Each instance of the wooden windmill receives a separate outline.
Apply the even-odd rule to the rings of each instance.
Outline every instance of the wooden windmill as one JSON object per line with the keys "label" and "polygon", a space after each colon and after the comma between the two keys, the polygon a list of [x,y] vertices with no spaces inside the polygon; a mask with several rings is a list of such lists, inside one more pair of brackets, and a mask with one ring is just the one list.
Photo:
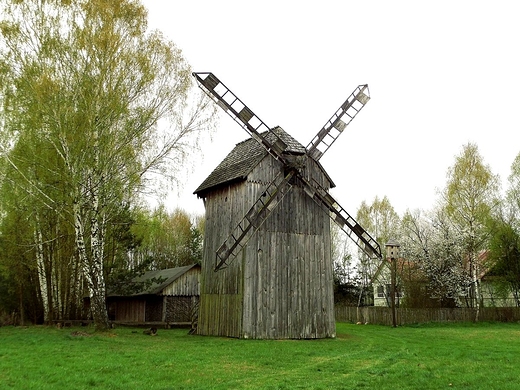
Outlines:
{"label": "wooden windmill", "polygon": [[244,129],[248,132],[251,138],[236,145],[233,150],[196,190],[195,194],[204,199],[206,215],[198,329],[199,334],[251,338],[322,338],[335,336],[332,263],[331,259],[330,218],[370,257],[382,257],[379,245],[339,204],[327,191],[335,185],[318,161],[356,115],[369,100],[368,85],[359,85],[305,148],[280,127],[271,129],[262,121],[212,73],[193,73],[200,87]]}

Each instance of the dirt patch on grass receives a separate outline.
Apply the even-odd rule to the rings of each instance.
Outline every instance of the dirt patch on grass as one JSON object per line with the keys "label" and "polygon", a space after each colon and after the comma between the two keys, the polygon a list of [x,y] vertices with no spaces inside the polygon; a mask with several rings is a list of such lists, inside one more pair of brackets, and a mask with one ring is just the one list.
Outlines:
{"label": "dirt patch on grass", "polygon": [[82,331],[74,331],[70,333],[71,336],[76,337],[91,337],[92,335],[86,332]]}

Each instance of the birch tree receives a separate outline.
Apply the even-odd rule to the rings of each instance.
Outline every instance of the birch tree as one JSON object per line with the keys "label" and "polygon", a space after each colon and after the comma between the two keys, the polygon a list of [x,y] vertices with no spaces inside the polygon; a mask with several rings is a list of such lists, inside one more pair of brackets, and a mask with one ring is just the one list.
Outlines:
{"label": "birch tree", "polygon": [[489,248],[487,261],[491,270],[491,274],[495,277],[495,287],[500,296],[506,297],[512,294],[516,306],[520,308],[520,234],[511,223],[503,219],[497,218],[491,222],[491,238],[489,244]]}
{"label": "birch tree", "polygon": [[508,178],[508,183],[509,185],[506,194],[505,202],[504,206],[507,216],[518,231],[520,231],[520,152],[516,157],[514,161],[511,166],[511,172]]}
{"label": "birch tree", "polygon": [[75,231],[75,246],[82,272],[88,286],[92,316],[98,328],[107,328],[108,321],[103,263],[107,225],[119,206],[133,198],[158,174],[172,182],[189,151],[196,147],[200,131],[211,126],[214,109],[202,96],[194,98],[189,67],[180,50],[156,31],[147,32],[146,11],[138,1],[130,0],[29,0],[25,1],[3,0],[1,4],[4,18],[0,25],[0,63],[9,85],[4,88],[2,100],[6,102],[3,127],[3,157],[24,176],[23,168],[9,158],[9,149],[23,134],[30,133],[46,147],[53,150],[63,169],[60,174],[67,200],[62,208],[41,184],[28,177],[22,184],[28,194],[36,198],[50,210],[68,214]]}
{"label": "birch tree", "polygon": [[[364,200],[358,210],[356,218],[359,223],[375,238],[384,252],[385,244],[392,238],[398,240],[400,219],[398,215],[395,211],[388,198],[385,196],[381,199],[377,196],[371,204],[367,204]],[[370,259],[366,259],[361,253],[360,266],[360,270],[364,285],[368,285],[370,279],[380,264],[374,263]]]}
{"label": "birch tree", "polygon": [[443,193],[443,198],[447,214],[464,242],[465,255],[467,259],[471,277],[470,294],[472,306],[476,308],[476,320],[478,320],[481,299],[480,294],[479,282],[481,270],[481,266],[477,260],[479,252],[485,248],[487,238],[485,226],[486,221],[497,208],[499,203],[498,199],[499,179],[484,162],[476,144],[469,143],[464,145],[461,154],[456,157],[454,165],[449,168],[447,185]]}
{"label": "birch tree", "polygon": [[128,268],[136,267],[147,260],[151,269],[160,269],[176,267],[200,263],[202,259],[202,239],[203,233],[192,218],[189,214],[182,210],[177,209],[170,213],[161,205],[152,211],[142,210],[139,214],[139,218],[130,230],[140,240],[140,245],[130,252],[134,262]]}
{"label": "birch tree", "polygon": [[496,286],[499,293],[504,296],[513,295],[516,305],[520,308],[520,154],[518,154],[511,166],[511,173],[508,179],[509,185],[506,192],[506,195],[502,203],[501,213],[494,218],[490,218],[489,227],[491,236],[488,248],[488,266],[497,280]]}

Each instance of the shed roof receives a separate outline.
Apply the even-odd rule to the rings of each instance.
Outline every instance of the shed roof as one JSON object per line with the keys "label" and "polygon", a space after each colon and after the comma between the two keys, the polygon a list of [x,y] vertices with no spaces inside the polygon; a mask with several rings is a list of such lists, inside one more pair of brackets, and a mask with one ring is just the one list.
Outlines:
{"label": "shed roof", "polygon": [[[153,295],[161,293],[162,290],[190,270],[195,267],[201,267],[197,264],[194,264],[186,266],[145,272],[144,274],[134,279],[134,282],[139,283],[145,282],[153,279],[162,280],[159,282],[153,281],[151,285],[146,286],[144,290],[131,294],[131,296],[148,295]],[[120,296],[117,294],[109,294],[109,296]]]}
{"label": "shed roof", "polygon": [[[193,193],[201,196],[205,192],[211,188],[222,184],[245,180],[250,172],[255,168],[268,153],[266,149],[253,138],[250,138],[237,144],[235,147]],[[288,146],[284,153],[293,154],[306,154],[306,149],[300,143],[278,126],[274,128],[270,132],[266,134],[266,139],[271,142],[275,142],[275,137],[271,132],[275,133]]]}

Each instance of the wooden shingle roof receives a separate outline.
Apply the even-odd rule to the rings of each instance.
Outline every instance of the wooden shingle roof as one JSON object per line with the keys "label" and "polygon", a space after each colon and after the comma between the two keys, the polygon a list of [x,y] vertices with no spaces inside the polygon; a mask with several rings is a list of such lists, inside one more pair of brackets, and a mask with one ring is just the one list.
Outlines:
{"label": "wooden shingle roof", "polygon": [[[164,288],[172,283],[177,279],[193,268],[201,266],[195,264],[186,266],[145,272],[144,274],[134,279],[134,282],[141,283],[148,281],[152,281],[151,284],[146,286],[143,290],[132,293],[130,296],[149,295],[153,295],[160,294]],[[112,297],[117,296],[121,296],[121,294],[113,293],[109,293],[108,296]]]}
{"label": "wooden shingle roof", "polygon": [[[235,147],[211,173],[193,193],[201,197],[206,192],[212,188],[220,185],[245,180],[250,172],[257,166],[268,153],[265,148],[252,138],[250,138],[237,144]],[[273,132],[284,141],[287,146],[285,153],[294,154],[304,154],[306,151],[305,147],[298,142],[280,127],[275,127],[266,135],[267,141],[274,142],[275,136],[270,133]]]}

